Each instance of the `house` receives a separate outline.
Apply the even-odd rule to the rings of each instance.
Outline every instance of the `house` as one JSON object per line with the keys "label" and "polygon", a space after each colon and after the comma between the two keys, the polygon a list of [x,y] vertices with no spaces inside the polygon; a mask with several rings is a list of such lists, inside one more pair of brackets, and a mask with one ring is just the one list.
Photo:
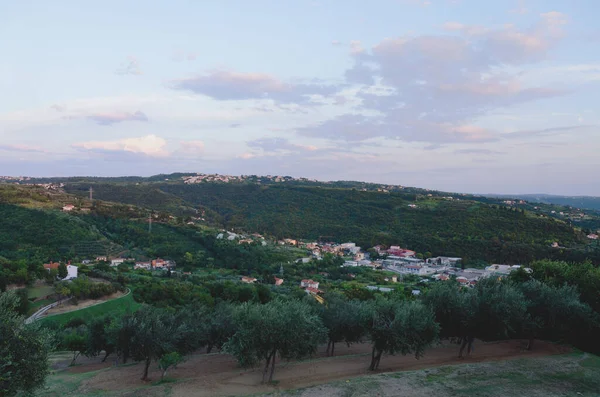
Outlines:
{"label": "house", "polygon": [[284,281],[283,279],[276,277],[274,277],[275,281],[275,285],[282,285]]}
{"label": "house", "polygon": [[135,262],[134,269],[143,269],[150,270],[152,266],[151,262]]}
{"label": "house", "polygon": [[256,282],[258,280],[255,278],[250,277],[242,276],[241,281],[245,283],[251,284]]}
{"label": "house", "polygon": [[59,266],[59,264],[58,262],[52,263],[54,262],[51,262],[47,264],[43,264],[43,266],[46,270],[50,271],[51,270],[57,270]]}
{"label": "house", "polygon": [[595,240],[599,239],[599,236],[597,234],[590,234],[586,236],[588,237],[586,238]]}
{"label": "house", "polygon": [[110,266],[114,267],[119,265],[125,262],[127,260],[124,258],[115,258],[111,260],[111,262]]}
{"label": "house", "polygon": [[321,291],[316,288],[311,287],[307,287],[305,290],[306,293],[315,295],[321,292]]}
{"label": "house", "polygon": [[67,267],[67,275],[64,279],[64,280],[68,280],[73,279],[78,277],[78,267],[74,265],[68,264]]}
{"label": "house", "polygon": [[301,282],[300,286],[303,288],[311,288],[318,289],[319,285],[319,282],[314,281],[310,279],[302,279]]}
{"label": "house", "polygon": [[168,261],[165,260],[160,258],[158,258],[153,260],[152,259],[151,264],[152,268],[161,268],[168,267]]}
{"label": "house", "polygon": [[85,265],[91,264],[91,260],[87,259],[86,260],[82,260],[82,261],[81,263]]}
{"label": "house", "polygon": [[71,204],[69,204],[62,207],[62,209],[63,211],[68,212],[73,211],[71,210],[75,209],[75,206]]}
{"label": "house", "polygon": [[95,258],[95,261],[99,262],[104,261],[102,262],[107,262],[108,260],[109,259],[105,256],[99,256]]}
{"label": "house", "polygon": [[365,258],[365,254],[361,252],[359,252],[355,254],[353,259],[356,261],[359,261],[364,259]]}

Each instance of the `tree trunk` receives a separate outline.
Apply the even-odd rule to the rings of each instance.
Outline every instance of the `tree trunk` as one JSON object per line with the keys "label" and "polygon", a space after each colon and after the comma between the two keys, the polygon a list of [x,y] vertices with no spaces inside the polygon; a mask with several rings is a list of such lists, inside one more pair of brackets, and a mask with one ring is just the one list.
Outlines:
{"label": "tree trunk", "polygon": [[463,358],[463,352],[465,348],[467,345],[467,338],[462,338],[462,341],[461,346],[459,352],[459,358]]}
{"label": "tree trunk", "polygon": [[81,352],[74,352],[73,358],[71,364],[70,362],[70,366],[73,366],[80,353]]}
{"label": "tree trunk", "polygon": [[378,370],[382,355],[383,351],[379,351],[377,355],[376,360],[375,370]]}
{"label": "tree trunk", "polygon": [[213,347],[210,343],[208,346],[207,344],[207,348],[206,353],[209,354],[211,353]]}
{"label": "tree trunk", "polygon": [[270,370],[269,383],[271,383],[272,382],[274,373],[276,357],[276,351],[275,349],[272,353],[271,372]]}
{"label": "tree trunk", "polygon": [[330,356],[330,350],[332,342],[331,339],[329,339],[326,351],[326,355],[329,356]]}
{"label": "tree trunk", "polygon": [[106,352],[108,351],[105,351],[105,355],[101,362],[104,363],[108,357],[111,353],[110,351]]}
{"label": "tree trunk", "polygon": [[533,347],[534,342],[534,338],[532,337],[531,337],[528,342],[528,344],[526,348],[526,350],[531,351]]}
{"label": "tree trunk", "polygon": [[370,363],[369,369],[370,371],[374,371],[376,367],[376,349],[377,348],[373,347],[372,352],[371,365]]}
{"label": "tree trunk", "polygon": [[332,341],[331,354],[331,356],[334,356],[335,343],[336,342]]}
{"label": "tree trunk", "polygon": [[467,356],[470,356],[471,352],[472,352],[473,348],[474,337],[469,337],[468,339]]}
{"label": "tree trunk", "polygon": [[167,373],[167,369],[165,369],[162,373],[161,377],[161,381],[163,380]]}
{"label": "tree trunk", "polygon": [[143,377],[140,379],[145,381],[148,380],[148,373],[149,367],[151,363],[151,359],[152,358],[148,357],[145,362]]}
{"label": "tree trunk", "polygon": [[268,371],[272,356],[272,354],[269,354],[267,357],[266,363],[264,368],[263,371],[262,379],[262,383],[265,383],[266,377]]}

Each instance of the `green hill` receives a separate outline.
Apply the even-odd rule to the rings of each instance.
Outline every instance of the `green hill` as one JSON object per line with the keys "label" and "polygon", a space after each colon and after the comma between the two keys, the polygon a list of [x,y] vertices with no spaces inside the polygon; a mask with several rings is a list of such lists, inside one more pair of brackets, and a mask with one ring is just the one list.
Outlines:
{"label": "green hill", "polygon": [[[84,197],[91,183],[98,197],[104,200],[136,205],[142,203],[149,208],[185,216],[203,216],[206,222],[215,226],[268,234],[280,238],[288,237],[317,240],[352,241],[366,247],[378,244],[401,245],[425,254],[466,257],[466,264],[476,264],[481,261],[490,262],[527,263],[534,259],[545,258],[579,261],[588,258],[600,263],[600,252],[589,244],[583,233],[569,224],[569,220],[554,219],[542,213],[533,211],[534,206],[510,207],[498,199],[444,193],[412,188],[400,188],[355,182],[324,183],[293,181],[278,183],[261,180],[250,182],[185,184],[179,179],[167,175],[129,183],[123,182],[65,181],[67,191]],[[563,249],[550,248],[552,242],[558,242]]]}

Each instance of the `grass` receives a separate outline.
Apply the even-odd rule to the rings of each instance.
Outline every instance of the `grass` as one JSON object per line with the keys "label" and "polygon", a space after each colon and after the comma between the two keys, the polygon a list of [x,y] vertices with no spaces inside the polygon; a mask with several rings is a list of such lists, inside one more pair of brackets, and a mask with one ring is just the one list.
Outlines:
{"label": "grass", "polygon": [[35,287],[27,288],[28,298],[30,299],[43,297],[54,294],[54,287],[52,286],[39,286]]}
{"label": "grass", "polygon": [[326,390],[327,394],[350,397],[371,396],[375,395],[383,397],[401,395],[407,397],[434,395],[438,397],[478,396],[517,397],[600,396],[600,357],[586,353],[579,352],[568,354],[538,358],[528,358],[516,360],[445,366],[417,371],[397,372],[352,379],[303,389],[279,392],[270,396],[312,396],[319,395],[319,391]]}
{"label": "grass", "polygon": [[88,318],[92,318],[104,315],[109,313],[122,314],[130,311],[134,311],[141,305],[133,299],[133,294],[129,293],[128,295],[102,303],[82,309],[60,314],[48,316],[41,320],[43,322],[55,322],[59,324],[64,324],[74,318],[80,317],[85,319]]}

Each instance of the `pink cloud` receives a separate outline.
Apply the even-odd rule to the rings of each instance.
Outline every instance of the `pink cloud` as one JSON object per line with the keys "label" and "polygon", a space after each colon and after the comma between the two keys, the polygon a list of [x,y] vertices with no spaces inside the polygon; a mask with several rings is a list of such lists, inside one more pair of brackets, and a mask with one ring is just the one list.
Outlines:
{"label": "pink cloud", "polygon": [[92,151],[124,152],[128,152],[136,154],[140,154],[153,157],[165,157],[170,154],[166,149],[166,140],[160,137],[153,135],[142,136],[144,137],[131,138],[109,141],[91,141],[72,144],[72,147],[83,150]]}

